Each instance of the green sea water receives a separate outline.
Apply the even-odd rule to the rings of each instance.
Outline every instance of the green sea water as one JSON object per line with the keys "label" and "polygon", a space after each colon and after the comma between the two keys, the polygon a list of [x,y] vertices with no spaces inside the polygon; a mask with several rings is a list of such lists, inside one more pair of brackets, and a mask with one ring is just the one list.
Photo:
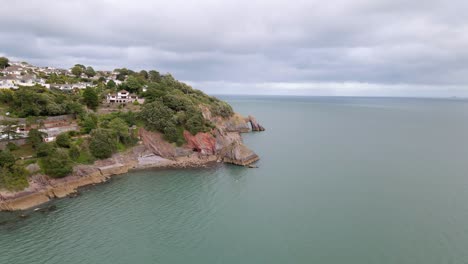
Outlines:
{"label": "green sea water", "polygon": [[210,169],[141,171],[115,177],[110,183],[86,188],[78,198],[53,201],[58,210],[48,213],[31,213],[29,218],[19,219],[16,213],[0,213],[0,264],[61,263],[73,264],[84,263],[108,264],[151,263],[369,263],[425,263],[468,263],[468,100],[379,98],[225,97],[239,113],[255,115],[267,132],[244,134],[244,141],[262,157],[256,170],[221,164]]}

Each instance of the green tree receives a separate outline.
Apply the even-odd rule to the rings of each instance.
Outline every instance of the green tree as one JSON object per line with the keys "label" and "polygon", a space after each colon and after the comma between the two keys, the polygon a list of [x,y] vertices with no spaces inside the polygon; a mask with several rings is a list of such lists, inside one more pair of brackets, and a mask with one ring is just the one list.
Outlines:
{"label": "green tree", "polygon": [[85,69],[84,73],[89,77],[94,77],[96,74],[95,70],[90,66],[89,66]]}
{"label": "green tree", "polygon": [[87,134],[91,132],[93,129],[97,128],[98,121],[98,117],[94,114],[85,114],[87,115],[82,115],[80,118],[80,124],[82,131],[83,132]]}
{"label": "green tree", "polygon": [[139,73],[139,77],[140,75],[143,79],[147,80],[149,76],[148,72],[146,70],[141,70]]}
{"label": "green tree", "polygon": [[85,104],[90,108],[94,110],[99,106],[99,97],[97,93],[94,88],[90,87],[88,87],[84,90],[83,95],[83,99]]}
{"label": "green tree", "polygon": [[8,142],[6,146],[7,149],[11,151],[13,151],[19,149],[19,146],[12,142]]}
{"label": "green tree", "polygon": [[139,92],[139,91],[143,85],[144,84],[141,80],[134,76],[129,76],[126,82],[127,87],[130,93],[131,92]]}
{"label": "green tree", "polygon": [[192,135],[196,135],[199,132],[205,132],[204,119],[202,115],[200,114],[195,114],[188,119],[186,123],[186,128]]}
{"label": "green tree", "polygon": [[41,159],[40,163],[42,168],[46,174],[54,178],[60,178],[69,175],[73,170],[72,164],[67,153],[64,150],[54,149],[52,153],[45,157]]}
{"label": "green tree", "polygon": [[112,90],[115,89],[116,85],[117,86],[115,82],[116,81],[110,80],[107,82],[107,88]]}
{"label": "green tree", "polygon": [[71,70],[72,74],[76,76],[76,77],[80,77],[82,73],[86,70],[85,66],[84,66],[80,64],[76,64]]}
{"label": "green tree", "polygon": [[41,142],[36,148],[36,156],[40,158],[41,157],[46,157],[53,154],[55,150],[55,148],[53,144],[49,143]]}
{"label": "green tree", "polygon": [[65,148],[69,148],[71,143],[71,141],[70,137],[68,133],[60,133],[56,138],[56,144],[60,147]]}
{"label": "green tree", "polygon": [[147,129],[164,133],[165,127],[175,124],[174,116],[174,112],[160,101],[155,101],[151,103],[144,104],[140,113],[140,116],[144,122]]}
{"label": "green tree", "polygon": [[0,152],[0,167],[5,167],[10,168],[15,164],[16,160],[16,159],[12,153],[7,149],[6,149]]}
{"label": "green tree", "polygon": [[68,152],[70,158],[74,161],[76,161],[80,156],[80,150],[76,145],[72,145],[69,150],[69,154]]}
{"label": "green tree", "polygon": [[153,82],[160,82],[161,80],[161,76],[159,72],[155,70],[150,70],[152,71],[149,71],[148,75],[148,79]]}
{"label": "green tree", "polygon": [[3,69],[9,66],[9,59],[5,57],[0,57],[0,69]]}
{"label": "green tree", "polygon": [[103,159],[111,157],[113,153],[117,150],[117,140],[115,135],[113,131],[109,129],[104,129],[96,129],[92,131],[90,140],[89,147],[91,153],[94,157],[99,159]]}
{"label": "green tree", "polygon": [[43,141],[46,136],[46,133],[43,132],[38,130],[39,129],[31,129],[28,134],[27,143],[31,144],[34,149],[37,149],[38,147]]}
{"label": "green tree", "polygon": [[128,140],[130,136],[129,132],[129,128],[127,124],[123,119],[119,118],[113,118],[108,124],[108,128],[112,130],[115,134],[119,138],[120,142],[124,143],[128,142]]}
{"label": "green tree", "polygon": [[18,165],[14,165],[9,168],[7,167],[0,167],[0,187],[3,187],[9,190],[16,191],[22,190],[28,186],[28,184],[27,177],[28,173],[22,166]]}

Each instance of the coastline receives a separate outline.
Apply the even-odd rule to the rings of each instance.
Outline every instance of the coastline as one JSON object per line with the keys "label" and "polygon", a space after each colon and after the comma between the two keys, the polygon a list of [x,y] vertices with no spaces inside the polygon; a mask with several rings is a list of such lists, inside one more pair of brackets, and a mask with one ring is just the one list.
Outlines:
{"label": "coastline", "polygon": [[[188,157],[180,157],[173,160],[161,158],[156,156],[157,162],[151,164],[145,163],[125,163],[127,164],[118,163],[111,165],[99,167],[95,171],[90,167],[94,165],[77,166],[73,175],[60,179],[56,179],[50,180],[50,183],[44,186],[37,187],[33,186],[21,192],[4,192],[0,201],[0,211],[19,211],[32,209],[55,199],[61,199],[76,194],[81,187],[104,183],[110,180],[113,176],[120,175],[130,172],[144,170],[184,169],[199,168],[204,168],[219,163],[218,156],[214,155],[204,156],[192,155]],[[119,156],[126,155],[130,152],[138,151],[143,146],[136,146],[126,152],[127,153]],[[88,173],[83,176],[78,174],[87,171]]]}
{"label": "coastline", "polygon": [[109,159],[97,160],[92,164],[86,165],[76,165],[70,175],[63,178],[52,178],[42,174],[34,174],[29,179],[29,187],[20,191],[12,191],[0,190],[0,211],[18,211],[32,209],[52,200],[71,196],[77,193],[80,187],[98,184],[107,182],[112,176],[124,174],[134,170],[161,169],[202,168],[217,163],[228,163],[246,167],[260,159],[257,154],[243,144],[241,133],[266,130],[251,116],[244,118],[237,114],[228,119],[213,117],[207,109],[204,113],[207,119],[214,121],[218,126],[210,133],[198,133],[194,135],[183,133],[187,143],[184,147],[178,147],[165,141],[160,133],[148,131],[142,128],[139,132],[140,142],[135,146],[130,148],[123,152],[114,154]]}

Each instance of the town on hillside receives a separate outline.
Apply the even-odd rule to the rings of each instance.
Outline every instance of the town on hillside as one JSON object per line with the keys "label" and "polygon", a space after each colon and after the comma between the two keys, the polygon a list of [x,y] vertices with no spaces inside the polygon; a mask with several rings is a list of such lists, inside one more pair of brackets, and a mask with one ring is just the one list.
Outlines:
{"label": "town on hillside", "polygon": [[59,178],[69,175],[77,164],[91,164],[97,160],[109,158],[114,154],[139,144],[139,129],[160,133],[164,140],[179,147],[187,143],[183,133],[195,135],[200,132],[210,132],[216,127],[209,119],[205,118],[203,110],[209,110],[211,116],[223,118],[231,117],[234,113],[230,105],[176,80],[169,74],[161,74],[155,70],[134,71],[126,68],[118,68],[111,71],[95,71],[93,67],[77,64],[69,69],[62,69],[51,67],[38,67],[25,62],[16,62],[0,56],[0,189],[15,190],[25,188],[33,175],[40,174],[55,178]]}

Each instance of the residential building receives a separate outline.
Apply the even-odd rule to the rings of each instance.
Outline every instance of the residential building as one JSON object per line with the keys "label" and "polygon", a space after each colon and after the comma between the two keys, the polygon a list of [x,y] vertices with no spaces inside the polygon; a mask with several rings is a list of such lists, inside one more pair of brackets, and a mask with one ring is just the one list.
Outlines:
{"label": "residential building", "polygon": [[130,94],[129,92],[125,90],[121,90],[115,94],[108,94],[106,99],[107,103],[117,103],[121,104],[132,103],[136,101],[140,103],[144,103],[144,99],[143,99],[138,98],[138,96],[134,94]]}

